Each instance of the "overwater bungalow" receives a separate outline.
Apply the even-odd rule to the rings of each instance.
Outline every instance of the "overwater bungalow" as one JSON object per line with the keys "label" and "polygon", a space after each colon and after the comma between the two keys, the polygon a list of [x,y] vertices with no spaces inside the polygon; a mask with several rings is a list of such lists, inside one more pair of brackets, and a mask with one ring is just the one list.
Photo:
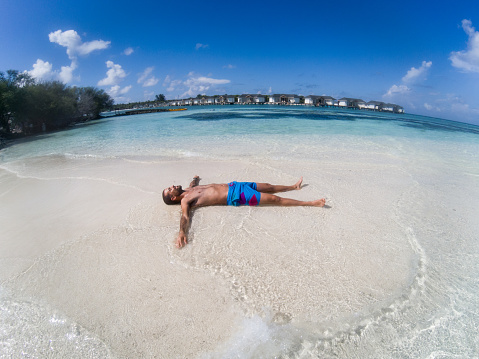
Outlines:
{"label": "overwater bungalow", "polygon": [[249,104],[253,103],[253,99],[252,96],[254,95],[245,94],[241,94],[243,95],[238,96],[238,103],[241,104]]}
{"label": "overwater bungalow", "polygon": [[370,101],[366,103],[365,108],[365,109],[379,111],[384,103],[385,102],[374,101]]}
{"label": "overwater bungalow", "polygon": [[364,108],[366,104],[365,101],[361,100],[362,99],[348,98],[341,98],[340,100],[339,98],[338,106],[340,107],[355,108],[359,109],[360,108]]}
{"label": "overwater bungalow", "polygon": [[355,109],[379,111],[398,113],[404,113],[404,108],[399,105],[377,101],[372,101],[366,102],[361,99],[351,98],[344,97],[338,100],[330,96],[320,96],[314,95],[302,96],[291,94],[274,94],[269,96],[260,94],[243,94],[241,95],[225,95],[203,96],[179,100],[171,100],[167,102],[169,106],[213,105],[234,104],[262,104],[266,103],[278,105],[297,105],[301,104],[313,106],[336,107]]}
{"label": "overwater bungalow", "polygon": [[304,101],[305,105],[309,105],[318,106],[320,102],[321,97],[319,96],[314,95],[311,95],[304,97]]}
{"label": "overwater bungalow", "polygon": [[225,97],[221,95],[217,96],[215,96],[214,101],[215,104],[219,105],[223,105],[225,102]]}
{"label": "overwater bungalow", "polygon": [[239,96],[238,97],[238,103],[245,104],[262,104],[266,102],[266,97],[265,95],[257,94],[244,94]]}
{"label": "overwater bungalow", "polygon": [[295,104],[299,104],[300,102],[300,98],[298,95],[286,94],[274,94],[269,97],[269,103],[272,104],[291,104],[289,105]]}

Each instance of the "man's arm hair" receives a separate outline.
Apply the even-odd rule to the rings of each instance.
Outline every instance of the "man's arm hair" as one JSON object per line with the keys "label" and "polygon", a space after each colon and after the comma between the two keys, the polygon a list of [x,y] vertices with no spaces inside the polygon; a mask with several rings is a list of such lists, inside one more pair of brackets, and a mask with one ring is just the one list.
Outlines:
{"label": "man's arm hair", "polygon": [[199,185],[200,177],[198,176],[194,176],[193,180],[192,181],[189,186],[191,188]]}

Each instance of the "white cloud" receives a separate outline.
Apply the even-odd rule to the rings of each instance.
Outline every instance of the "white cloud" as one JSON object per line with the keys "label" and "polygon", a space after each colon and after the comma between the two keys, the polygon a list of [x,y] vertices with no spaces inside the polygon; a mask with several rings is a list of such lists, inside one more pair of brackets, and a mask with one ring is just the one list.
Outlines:
{"label": "white cloud", "polygon": [[210,85],[214,85],[225,84],[230,83],[230,80],[224,79],[217,79],[206,77],[198,77],[196,78],[191,78],[186,81],[187,84],[191,84]]}
{"label": "white cloud", "polygon": [[96,40],[89,42],[82,42],[80,36],[73,30],[61,31],[63,30],[58,30],[49,34],[49,38],[50,42],[55,43],[67,48],[66,52],[71,62],[70,66],[62,66],[60,70],[53,70],[53,65],[40,59],[33,65],[33,69],[27,72],[37,80],[58,80],[64,83],[68,83],[78,79],[74,77],[73,71],[78,68],[78,56],[85,56],[93,51],[108,48],[110,41]]}
{"label": "white cloud", "polygon": [[402,79],[403,82],[407,83],[411,83],[421,78],[426,74],[428,69],[432,66],[432,62],[430,61],[423,61],[421,66],[418,70],[414,67],[412,67]]}
{"label": "white cloud", "polygon": [[425,80],[425,76],[427,72],[432,65],[432,61],[422,61],[421,67],[417,68],[413,67],[409,70],[407,72],[405,76],[403,76],[402,81],[403,84],[397,85],[395,84],[390,87],[386,94],[383,95],[383,98],[387,98],[390,99],[397,96],[402,96],[403,100],[407,94],[411,93],[411,89],[406,85],[413,85],[417,83],[422,80]]}
{"label": "white cloud", "polygon": [[159,79],[154,77],[152,77],[148,79],[143,83],[143,87],[148,87],[155,86],[159,81]]}
{"label": "white cloud", "polygon": [[438,106],[434,106],[428,103],[424,103],[424,107],[429,111],[440,112],[442,112],[442,109]]}
{"label": "white cloud", "polygon": [[229,64],[222,67],[228,69],[232,69],[236,68],[236,65]]}
{"label": "white cloud", "polygon": [[113,97],[118,97],[119,95],[123,95],[129,92],[132,87],[131,85],[127,86],[126,86],[123,88],[122,88],[118,85],[113,85],[107,92]]}
{"label": "white cloud", "polygon": [[154,68],[155,67],[149,67],[145,69],[145,70],[140,76],[137,82],[140,84],[146,79],[146,77],[150,75]]}
{"label": "white cloud", "polygon": [[467,50],[460,51],[456,52],[452,51],[449,58],[451,61],[453,66],[459,69],[463,70],[467,72],[479,72],[479,32],[475,31],[475,27],[472,27],[472,21],[464,19],[462,22],[462,27],[468,36]]}
{"label": "white cloud", "polygon": [[171,92],[176,90],[180,91],[184,91],[179,97],[194,96],[201,94],[206,93],[209,89],[216,86],[230,83],[231,81],[227,79],[216,79],[211,77],[199,76],[193,72],[187,74],[187,78],[185,81],[177,80],[172,80],[168,74],[163,82],[163,86],[167,87],[167,91]]}
{"label": "white cloud", "polygon": [[202,76],[198,77],[192,77],[183,82],[183,85],[189,89],[183,93],[180,97],[189,96],[194,96],[200,93],[204,93],[210,89],[213,86],[230,83],[230,80],[224,79],[216,79]]}
{"label": "white cloud", "polygon": [[79,55],[86,55],[96,50],[100,50],[108,48],[111,42],[110,41],[96,40],[88,42],[82,42],[80,37],[77,32],[73,30],[69,30],[65,31],[58,30],[49,34],[49,38],[50,42],[56,43],[62,46],[67,48],[67,53],[70,59],[74,60]]}
{"label": "white cloud", "polygon": [[122,89],[119,85],[115,85],[110,88],[110,89],[106,91],[114,100],[115,102],[119,103],[123,103],[130,102],[130,99],[124,96],[123,95],[127,94],[130,90],[133,87],[130,85],[123,88]]}
{"label": "white cloud", "polygon": [[150,77],[150,76],[154,69],[154,67],[147,67],[144,72],[140,74],[140,75],[137,82],[143,86],[144,87],[150,87],[156,85],[159,81],[159,79],[153,76]]}
{"label": "white cloud", "polygon": [[462,122],[468,122],[477,124],[477,118],[479,118],[479,108],[470,106],[463,98],[453,93],[450,93],[437,98],[429,98],[428,102],[424,103],[424,107],[427,111],[427,115],[437,116],[439,115],[448,118],[455,119]]}
{"label": "white cloud", "polygon": [[71,66],[62,66],[61,69],[60,73],[58,75],[59,80],[63,82],[64,83],[68,83],[72,82],[74,78],[73,73],[77,66],[76,66],[75,62],[72,62]]}
{"label": "white cloud", "polygon": [[134,49],[130,47],[129,47],[125,49],[123,53],[128,56],[132,54],[134,51]]}
{"label": "white cloud", "polygon": [[394,95],[401,94],[406,94],[411,90],[405,85],[393,85],[383,97],[393,97]]}
{"label": "white cloud", "polygon": [[197,43],[195,47],[196,50],[198,50],[202,48],[207,49],[205,48],[209,48],[209,46],[210,45],[206,44]]}
{"label": "white cloud", "polygon": [[37,59],[36,63],[34,64],[33,65],[33,69],[27,72],[32,76],[32,77],[38,80],[46,80],[50,79],[55,75],[52,71],[52,64],[51,64],[40,59]]}
{"label": "white cloud", "polygon": [[106,74],[108,76],[98,82],[98,86],[104,86],[117,85],[126,75],[125,71],[122,69],[121,65],[116,64],[111,61],[107,61],[106,64],[109,69]]}
{"label": "white cloud", "polygon": [[174,91],[176,88],[182,84],[182,81],[180,80],[171,80],[170,76],[168,75],[167,75],[164,80],[163,85],[165,87],[167,87],[167,91],[170,92]]}
{"label": "white cloud", "polygon": [[56,80],[60,81],[64,83],[69,83],[74,80],[73,71],[78,67],[74,61],[70,66],[62,66],[60,72],[52,70],[53,66],[48,62],[46,62],[40,59],[37,59],[37,62],[33,65],[33,69],[27,72],[34,78],[41,81]]}

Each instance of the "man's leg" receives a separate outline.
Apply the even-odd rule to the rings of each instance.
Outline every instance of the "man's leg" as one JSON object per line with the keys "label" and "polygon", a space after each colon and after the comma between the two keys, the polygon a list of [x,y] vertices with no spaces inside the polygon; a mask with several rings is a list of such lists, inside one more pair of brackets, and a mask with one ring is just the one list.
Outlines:
{"label": "man's leg", "polygon": [[277,196],[272,194],[266,193],[261,193],[261,197],[259,205],[287,206],[307,206],[324,207],[325,203],[325,199],[324,198],[312,201],[301,201],[293,199],[285,198]]}
{"label": "man's leg", "polygon": [[288,186],[284,185],[274,185],[267,183],[256,183],[257,187],[256,189],[258,192],[265,193],[273,193],[284,192],[293,190],[297,190],[301,189],[301,185],[303,180],[302,176],[297,183],[293,185]]}

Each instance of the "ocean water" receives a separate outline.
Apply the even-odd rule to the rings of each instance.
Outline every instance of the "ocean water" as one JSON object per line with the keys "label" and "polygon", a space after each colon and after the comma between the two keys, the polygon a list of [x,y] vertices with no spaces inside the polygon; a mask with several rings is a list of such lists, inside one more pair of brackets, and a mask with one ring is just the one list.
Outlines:
{"label": "ocean water", "polygon": [[[440,119],[362,111],[271,106],[220,106],[193,108],[183,111],[110,118],[17,142],[0,151],[0,357],[31,357],[126,358],[130,357],[283,358],[475,358],[479,352],[479,153],[479,127]],[[199,175],[204,183],[236,180],[292,184],[303,175],[304,189],[280,195],[303,200],[326,197],[327,208],[221,207],[196,209],[189,233],[190,243],[180,251],[172,246],[179,227],[179,207],[163,205],[160,191],[171,184],[188,185],[194,175]]]}

